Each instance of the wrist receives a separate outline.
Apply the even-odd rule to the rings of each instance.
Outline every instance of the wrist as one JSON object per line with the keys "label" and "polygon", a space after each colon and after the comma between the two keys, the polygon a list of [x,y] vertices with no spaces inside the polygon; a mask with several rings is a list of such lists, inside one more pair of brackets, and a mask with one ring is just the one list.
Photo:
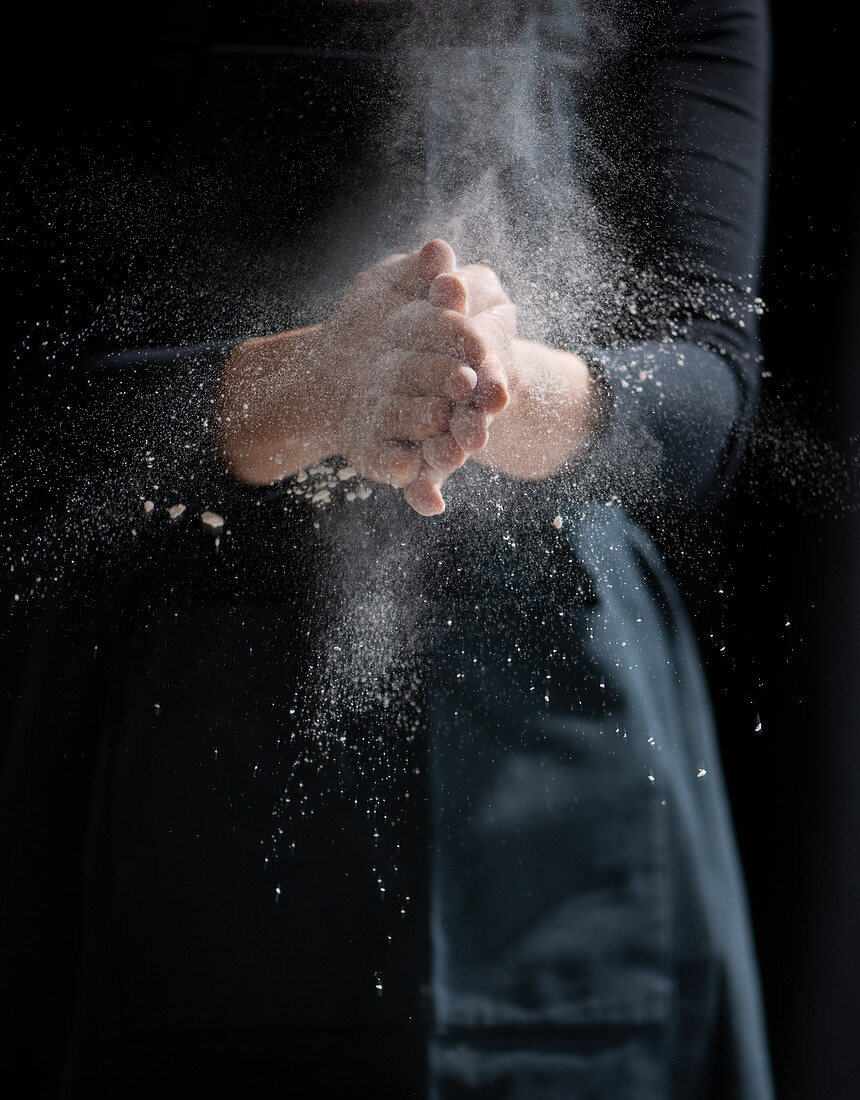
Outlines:
{"label": "wrist", "polygon": [[586,373],[589,398],[590,420],[588,431],[587,451],[593,449],[609,433],[613,419],[615,402],[611,386],[601,362],[597,357],[585,350],[576,352],[577,359],[582,363]]}
{"label": "wrist", "polygon": [[323,458],[339,451],[339,411],[342,407],[340,380],[342,376],[335,361],[335,343],[326,322],[317,325],[280,334],[278,351],[279,365],[276,387],[277,401],[282,417],[281,430],[292,436],[301,437]]}
{"label": "wrist", "polygon": [[245,340],[236,346],[227,358],[221,380],[219,445],[231,471],[241,480],[255,484],[270,483],[311,465],[332,453],[331,426],[336,421],[329,400],[332,391],[325,378],[326,342],[319,326]]}
{"label": "wrist", "polygon": [[483,452],[474,456],[476,460],[516,477],[538,480],[551,476],[567,463],[577,459],[586,452],[599,422],[599,412],[602,403],[587,363],[574,353],[516,338],[511,344],[508,365],[511,398],[507,408],[495,418],[490,429],[490,441]]}
{"label": "wrist", "polygon": [[288,347],[291,361],[295,364],[293,369],[301,372],[305,421],[323,453],[321,457],[343,453],[344,410],[349,407],[349,396],[343,380],[348,376],[342,358],[342,344],[330,319],[315,326],[285,334],[291,338]]}

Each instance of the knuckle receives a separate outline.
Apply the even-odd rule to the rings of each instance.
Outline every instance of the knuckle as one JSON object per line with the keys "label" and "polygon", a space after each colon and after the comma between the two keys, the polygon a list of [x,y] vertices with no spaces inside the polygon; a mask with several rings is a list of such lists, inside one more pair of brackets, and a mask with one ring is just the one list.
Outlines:
{"label": "knuckle", "polygon": [[480,315],[482,327],[486,327],[507,338],[511,336],[515,328],[515,313],[508,306],[496,306],[490,308]]}
{"label": "knuckle", "polygon": [[426,300],[420,299],[409,303],[403,308],[407,315],[422,320],[433,315],[436,311]]}
{"label": "knuckle", "polygon": [[474,320],[461,314],[453,314],[452,321],[453,330],[461,340],[474,342],[483,340],[479,327],[475,324]]}
{"label": "knuckle", "polygon": [[378,361],[380,373],[385,376],[397,376],[404,370],[403,353],[394,347],[381,352]]}
{"label": "knuckle", "polygon": [[480,283],[486,292],[490,292],[507,299],[507,295],[497,273],[492,268],[485,264],[478,263],[469,265],[464,269],[476,283]]}
{"label": "knuckle", "polygon": [[448,403],[443,399],[437,398],[430,401],[428,408],[428,422],[430,427],[441,427],[447,422],[449,410]]}

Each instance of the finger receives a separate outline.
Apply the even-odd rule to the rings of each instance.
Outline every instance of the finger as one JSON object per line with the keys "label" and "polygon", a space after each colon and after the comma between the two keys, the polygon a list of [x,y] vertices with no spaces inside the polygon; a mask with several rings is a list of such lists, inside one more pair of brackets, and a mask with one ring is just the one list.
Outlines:
{"label": "finger", "polygon": [[454,273],[444,272],[435,277],[431,283],[428,294],[428,300],[432,306],[465,314],[469,313],[468,304],[468,293],[466,283]]}
{"label": "finger", "polygon": [[414,510],[425,516],[437,515],[444,511],[445,504],[438,486],[427,473],[422,473],[404,488],[404,497]]}
{"label": "finger", "polygon": [[380,446],[365,456],[362,461],[356,463],[362,475],[372,480],[403,488],[418,477],[422,468],[422,460],[419,448],[410,444],[389,442]]}
{"label": "finger", "polygon": [[401,348],[419,351],[433,351],[465,361],[475,368],[484,360],[490,349],[476,329],[473,321],[459,313],[434,307],[425,301],[414,301],[397,312],[391,320],[388,335],[392,343]]}
{"label": "finger", "polygon": [[510,300],[495,272],[482,264],[463,265],[455,271],[455,276],[465,285],[468,302],[468,316],[476,316],[488,309],[510,304]]}
{"label": "finger", "polygon": [[437,353],[419,351],[409,352],[395,351],[382,358],[382,370],[391,375],[390,382],[393,391],[418,395],[436,395],[459,401],[470,400],[477,384],[477,375],[474,369],[450,356]]}
{"label": "finger", "polygon": [[507,376],[498,356],[490,354],[476,368],[478,379],[472,403],[479,411],[493,415],[498,414],[506,408],[510,399]]}
{"label": "finger", "polygon": [[428,280],[432,280],[438,274],[445,271],[453,271],[456,267],[456,258],[452,247],[444,239],[434,238],[423,246],[419,251],[419,267]]}
{"label": "finger", "polygon": [[423,441],[446,430],[451,416],[451,402],[441,397],[413,396],[398,394],[392,394],[382,399],[377,409],[378,421],[378,433],[381,438],[391,440]]}
{"label": "finger", "polygon": [[[474,452],[483,449],[488,442],[490,417],[473,406],[462,405],[455,408],[448,425],[448,432],[459,448],[466,452]],[[426,454],[427,443],[424,449]]]}
{"label": "finger", "polygon": [[438,475],[442,475],[443,480],[466,462],[467,454],[449,430],[425,441],[421,449],[424,462],[427,467]]}
{"label": "finger", "polygon": [[516,309],[509,301],[487,307],[479,312],[470,315],[476,329],[482,336],[489,346],[500,350],[506,348],[516,334]]}
{"label": "finger", "polygon": [[434,239],[424,245],[422,249],[408,254],[396,254],[383,261],[380,267],[399,290],[411,297],[425,297],[433,280],[442,272],[452,272],[457,265],[453,250],[444,240]]}

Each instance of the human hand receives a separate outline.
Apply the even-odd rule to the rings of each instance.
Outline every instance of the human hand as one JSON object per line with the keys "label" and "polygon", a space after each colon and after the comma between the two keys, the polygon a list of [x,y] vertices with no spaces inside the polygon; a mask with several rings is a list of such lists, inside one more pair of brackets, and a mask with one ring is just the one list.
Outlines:
{"label": "human hand", "polygon": [[454,276],[454,253],[444,241],[435,240],[416,253],[393,256],[356,277],[334,314],[320,328],[319,340],[327,348],[325,374],[333,413],[329,433],[332,451],[342,454],[364,477],[408,488],[406,499],[422,514],[434,514],[444,508],[438,486],[471,452],[485,444],[490,417],[505,406],[509,397],[499,354],[512,323],[513,309],[494,275],[485,268],[463,268]]}
{"label": "human hand", "polygon": [[461,268],[455,276],[455,254],[444,241],[435,240],[412,254],[392,256],[357,276],[331,317],[318,326],[247,340],[230,353],[221,379],[219,444],[232,471],[239,479],[254,484],[268,484],[333,454],[341,454],[365,477],[408,489],[407,500],[420,512],[433,515],[444,507],[438,488],[451,471],[486,443],[489,420],[508,404],[507,376],[501,360],[513,326],[513,309],[493,274],[483,267]]}
{"label": "human hand", "polygon": [[516,311],[494,272],[484,265],[467,265],[453,272],[447,271],[436,276],[430,285],[428,300],[430,307],[470,317],[473,329],[480,337],[484,355],[475,368],[477,380],[473,394],[454,406],[445,430],[425,440],[421,447],[421,468],[417,476],[405,487],[404,496],[414,509],[424,515],[439,514],[445,507],[440,488],[449,475],[464,463],[467,457],[482,450],[487,445],[489,428],[494,417],[505,409],[510,399],[510,387],[516,361],[509,355],[516,328]]}

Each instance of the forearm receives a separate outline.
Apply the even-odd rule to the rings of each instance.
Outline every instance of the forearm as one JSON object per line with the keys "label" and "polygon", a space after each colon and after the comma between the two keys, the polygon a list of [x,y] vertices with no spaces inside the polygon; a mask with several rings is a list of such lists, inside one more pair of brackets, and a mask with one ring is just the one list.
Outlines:
{"label": "forearm", "polygon": [[598,397],[587,365],[573,353],[548,347],[532,341],[514,339],[510,348],[511,399],[506,409],[493,420],[488,445],[472,457],[479,462],[512,477],[528,480],[537,480],[551,476],[587,446],[599,421]]}
{"label": "forearm", "polygon": [[333,453],[327,386],[320,384],[324,371],[326,353],[318,326],[247,340],[236,347],[227,359],[221,381],[219,445],[232,473],[241,481],[255,485],[269,484],[308,467]]}

